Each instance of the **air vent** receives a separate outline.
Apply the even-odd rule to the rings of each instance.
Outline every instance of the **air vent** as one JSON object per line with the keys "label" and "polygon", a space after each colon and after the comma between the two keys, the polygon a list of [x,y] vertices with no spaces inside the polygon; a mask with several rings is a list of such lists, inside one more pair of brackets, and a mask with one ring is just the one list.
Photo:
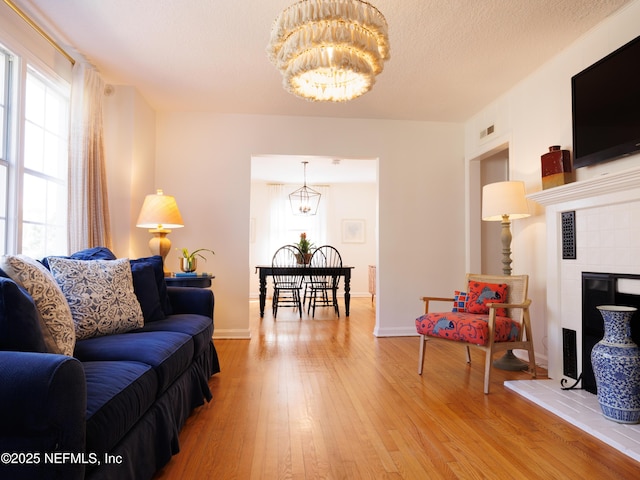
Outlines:
{"label": "air vent", "polygon": [[564,328],[562,329],[563,341],[563,375],[577,380],[578,376],[577,369],[577,354],[576,331]]}
{"label": "air vent", "polygon": [[494,133],[495,129],[495,125],[491,125],[481,131],[480,134],[480,139],[484,138]]}
{"label": "air vent", "polygon": [[575,211],[561,212],[562,245],[562,259],[576,259],[576,234],[575,215]]}

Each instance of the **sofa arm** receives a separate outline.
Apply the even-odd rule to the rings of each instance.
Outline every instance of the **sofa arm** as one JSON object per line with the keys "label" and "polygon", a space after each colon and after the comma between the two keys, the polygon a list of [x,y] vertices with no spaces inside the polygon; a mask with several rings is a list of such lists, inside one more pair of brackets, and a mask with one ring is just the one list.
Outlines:
{"label": "sofa arm", "polygon": [[182,313],[199,314],[213,318],[214,302],[214,296],[212,291],[208,289],[192,287],[178,287],[168,286],[167,291],[171,305],[173,314],[184,314]]}
{"label": "sofa arm", "polygon": [[5,454],[0,465],[0,478],[20,479],[24,478],[69,479],[83,478],[85,467],[80,461],[61,461],[60,455],[65,452],[81,456],[85,452],[86,383],[83,365],[75,358],[55,354],[0,351],[0,454]]}

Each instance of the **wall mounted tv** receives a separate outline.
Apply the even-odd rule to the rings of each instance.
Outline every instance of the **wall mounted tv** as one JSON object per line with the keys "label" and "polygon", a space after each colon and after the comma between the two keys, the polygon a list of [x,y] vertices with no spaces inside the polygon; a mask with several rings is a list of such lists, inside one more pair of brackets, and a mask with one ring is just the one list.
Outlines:
{"label": "wall mounted tv", "polygon": [[573,147],[574,167],[578,168],[603,162],[640,151],[640,36],[576,75],[572,79]]}

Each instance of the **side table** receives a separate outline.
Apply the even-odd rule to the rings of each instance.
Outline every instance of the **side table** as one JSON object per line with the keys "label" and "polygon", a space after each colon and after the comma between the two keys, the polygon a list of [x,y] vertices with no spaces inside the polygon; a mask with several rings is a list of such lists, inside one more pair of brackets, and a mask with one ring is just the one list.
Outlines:
{"label": "side table", "polygon": [[165,277],[165,279],[167,286],[188,287],[207,288],[211,286],[211,280],[215,278],[215,276],[207,274],[199,274],[196,276],[175,276]]}

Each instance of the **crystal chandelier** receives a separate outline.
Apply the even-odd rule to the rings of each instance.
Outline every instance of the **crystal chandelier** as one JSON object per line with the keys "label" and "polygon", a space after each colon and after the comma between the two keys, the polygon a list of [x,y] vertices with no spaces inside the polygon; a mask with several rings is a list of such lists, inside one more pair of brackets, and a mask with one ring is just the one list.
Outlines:
{"label": "crystal chandelier", "polygon": [[294,215],[316,215],[321,196],[319,192],[311,188],[306,186],[306,169],[307,161],[303,161],[304,169],[304,185],[293,192],[289,196],[291,208]]}
{"label": "crystal chandelier", "polygon": [[302,0],[285,9],[276,19],[273,26],[267,51],[270,61],[282,72],[284,89],[306,100],[341,102],[359,97],[371,89],[378,74],[382,72],[384,61],[389,60],[390,52],[386,19],[376,7],[362,0]]}

